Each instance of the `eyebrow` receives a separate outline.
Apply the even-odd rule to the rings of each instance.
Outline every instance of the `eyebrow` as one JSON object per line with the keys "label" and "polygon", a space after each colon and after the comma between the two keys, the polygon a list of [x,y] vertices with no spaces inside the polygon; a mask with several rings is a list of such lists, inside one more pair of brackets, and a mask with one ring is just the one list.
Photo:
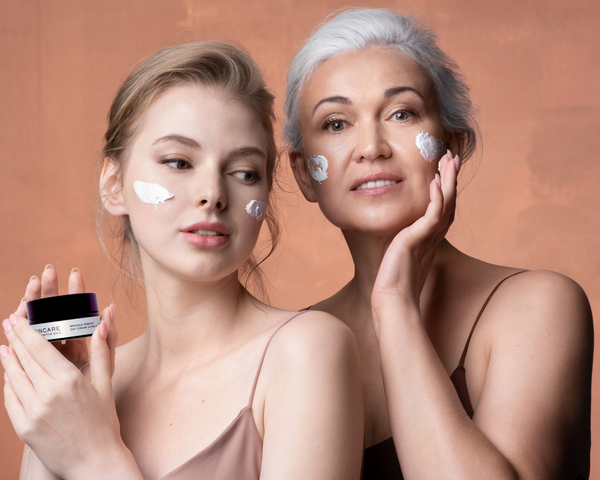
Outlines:
{"label": "eyebrow", "polygon": [[421,99],[425,100],[423,96],[419,91],[414,88],[406,86],[397,86],[399,87],[394,87],[387,89],[384,93],[384,97],[387,98],[392,97],[400,93],[402,93],[406,91],[410,91],[418,95]]}
{"label": "eyebrow", "polygon": [[311,117],[315,115],[314,114],[316,110],[321,104],[331,102],[336,103],[340,103],[346,105],[352,104],[351,100],[349,98],[341,96],[331,96],[333,97],[328,97],[321,100],[315,105],[312,111]]}
{"label": "eyebrow", "polygon": [[171,134],[162,137],[156,140],[152,145],[153,146],[158,144],[165,143],[174,142],[182,144],[186,146],[198,149],[200,148],[200,144],[193,139],[182,135],[176,134]]}
{"label": "eyebrow", "polygon": [[261,149],[257,147],[249,146],[244,146],[246,147],[241,147],[233,151],[228,154],[229,157],[241,157],[254,156],[258,156],[266,160],[267,156],[265,152]]}

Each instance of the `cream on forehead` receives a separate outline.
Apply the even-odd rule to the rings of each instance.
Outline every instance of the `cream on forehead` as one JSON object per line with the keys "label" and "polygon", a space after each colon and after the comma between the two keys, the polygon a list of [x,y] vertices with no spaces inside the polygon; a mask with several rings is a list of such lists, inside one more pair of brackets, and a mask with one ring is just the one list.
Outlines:
{"label": "cream on forehead", "polygon": [[328,166],[328,162],[326,158],[322,155],[317,155],[309,158],[307,162],[308,169],[312,177],[315,181],[322,182],[328,178],[327,172]]}
{"label": "cream on forehead", "polygon": [[252,200],[246,205],[246,210],[249,215],[259,221],[263,220],[266,214],[267,208],[267,204],[268,203],[256,200]]}
{"label": "cream on forehead", "polygon": [[444,154],[444,142],[431,136],[427,133],[420,132],[416,137],[416,144],[420,151],[422,156],[426,161],[431,162],[435,160],[439,160]]}
{"label": "cream on forehead", "polygon": [[134,181],[134,189],[137,195],[142,202],[147,204],[154,205],[156,210],[158,204],[165,204],[166,200],[174,197],[174,194],[160,185],[155,183],[149,183],[141,181]]}

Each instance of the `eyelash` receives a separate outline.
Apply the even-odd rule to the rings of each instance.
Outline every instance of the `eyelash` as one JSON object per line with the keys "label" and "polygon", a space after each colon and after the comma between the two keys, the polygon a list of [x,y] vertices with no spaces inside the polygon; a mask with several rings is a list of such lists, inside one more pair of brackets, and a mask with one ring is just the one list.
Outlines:
{"label": "eyelash", "polygon": [[[345,125],[345,122],[342,120],[338,118],[331,118],[327,120],[326,120],[323,125],[322,128],[324,130],[328,130],[331,125],[335,123],[341,123]],[[339,131],[332,131],[332,133],[339,133]]]}
{"label": "eyelash", "polygon": [[186,164],[186,168],[179,168],[171,166],[170,168],[172,168],[176,170],[185,170],[191,168],[191,164],[187,160],[179,159],[170,159],[162,162],[160,163],[166,165],[173,164],[177,164],[181,162]]}
{"label": "eyelash", "polygon": [[[242,181],[248,184],[253,184],[261,180],[261,176],[255,171],[239,171],[232,174],[237,178]],[[237,174],[242,174],[245,176],[244,177],[249,174],[253,175],[255,177],[251,180],[248,180],[244,178],[237,177]]]}

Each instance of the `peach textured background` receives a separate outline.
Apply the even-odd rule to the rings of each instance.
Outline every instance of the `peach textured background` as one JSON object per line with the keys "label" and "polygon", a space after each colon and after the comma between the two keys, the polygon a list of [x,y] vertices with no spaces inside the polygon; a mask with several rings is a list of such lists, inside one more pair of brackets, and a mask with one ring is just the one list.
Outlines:
{"label": "peach textured background", "polygon": [[[0,176],[0,303],[3,319],[15,309],[30,275],[40,273],[47,262],[55,264],[64,286],[68,270],[77,265],[85,275],[89,291],[97,291],[102,304],[109,303],[114,274],[98,243],[93,226],[93,205],[97,182],[96,171],[106,113],[116,90],[134,64],[163,46],[206,39],[227,39],[242,43],[257,60],[277,98],[277,113],[281,119],[286,69],[299,45],[328,13],[345,5],[343,1],[325,0],[284,1],[274,0],[52,0],[1,0],[0,7],[0,146],[2,170]],[[441,46],[459,63],[472,88],[472,99],[479,108],[484,147],[478,172],[460,196],[457,219],[449,238],[461,249],[486,261],[534,269],[550,269],[569,275],[583,286],[596,313],[600,312],[600,195],[599,129],[600,105],[600,4],[595,0],[416,0],[367,2],[354,5],[400,8],[425,16],[439,34]],[[267,270],[272,281],[271,298],[275,304],[292,309],[306,306],[338,290],[352,276],[351,262],[341,235],[326,222],[316,207],[305,202],[291,181],[280,199],[284,231],[282,244]],[[0,409],[0,478],[17,478],[22,447],[4,411]],[[119,328],[122,343],[138,335],[144,328],[143,316],[136,313],[117,290]],[[592,478],[600,478],[600,446],[592,444]],[[600,412],[596,403],[591,419],[594,439],[600,434]],[[467,168],[461,173],[463,184],[475,173]],[[595,399],[600,395],[596,369]],[[281,178],[290,180],[286,164]]]}

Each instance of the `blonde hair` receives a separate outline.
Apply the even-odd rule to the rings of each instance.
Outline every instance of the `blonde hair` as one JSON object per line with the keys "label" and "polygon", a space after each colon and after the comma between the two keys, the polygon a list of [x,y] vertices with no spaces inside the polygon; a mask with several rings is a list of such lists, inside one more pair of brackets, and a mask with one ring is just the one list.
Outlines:
{"label": "blonde hair", "polygon": [[[112,103],[108,116],[108,127],[104,136],[103,160],[107,158],[116,166],[118,176],[122,173],[127,161],[137,122],[157,95],[174,86],[186,84],[193,84],[219,87],[227,94],[240,101],[256,114],[264,130],[267,143],[267,179],[270,197],[278,159],[278,155],[273,128],[275,117],[273,109],[274,97],[267,89],[258,66],[249,54],[240,48],[223,42],[199,42],[170,47],[160,50],[137,67],[128,77],[119,89]],[[139,248],[128,216],[124,216],[117,227],[111,229],[112,237],[120,239],[119,256],[112,254],[103,242],[103,207],[99,205],[96,225],[102,246],[119,270],[122,282],[124,275],[131,277],[133,283],[141,277],[141,266],[139,260]],[[256,281],[260,290],[264,293],[263,279],[257,266],[271,255],[278,242],[280,229],[271,201],[265,218],[271,238],[271,248],[267,255],[259,262],[252,255],[243,268],[247,282],[252,273],[258,273]]]}

